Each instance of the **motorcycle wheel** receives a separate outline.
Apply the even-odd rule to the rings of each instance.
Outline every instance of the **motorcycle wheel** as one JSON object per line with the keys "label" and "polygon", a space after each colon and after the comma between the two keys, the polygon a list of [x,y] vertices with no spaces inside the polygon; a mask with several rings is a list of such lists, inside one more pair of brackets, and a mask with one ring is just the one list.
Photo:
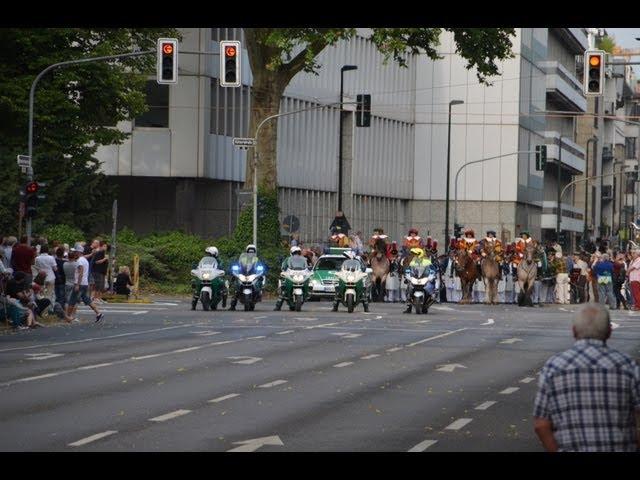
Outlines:
{"label": "motorcycle wheel", "polygon": [[302,298],[298,296],[295,300],[295,311],[299,312],[301,311],[302,303]]}
{"label": "motorcycle wheel", "polygon": [[415,313],[418,314],[422,313],[423,309],[423,305],[417,300],[418,299],[414,300],[414,305]]}
{"label": "motorcycle wheel", "polygon": [[255,304],[253,303],[252,302],[249,306],[249,310],[252,311],[256,310],[255,309]]}
{"label": "motorcycle wheel", "polygon": [[428,312],[429,307],[426,304],[422,306],[422,312],[423,314],[427,314]]}
{"label": "motorcycle wheel", "polygon": [[201,294],[201,301],[203,308],[204,311],[209,311],[210,307],[210,298],[208,293],[206,292],[205,292]]}
{"label": "motorcycle wheel", "polygon": [[211,302],[211,309],[213,310],[217,310],[218,305],[219,301],[218,299],[217,301],[215,301]]}
{"label": "motorcycle wheel", "polygon": [[349,294],[347,297],[347,307],[348,313],[353,313],[355,305],[354,299],[353,295]]}

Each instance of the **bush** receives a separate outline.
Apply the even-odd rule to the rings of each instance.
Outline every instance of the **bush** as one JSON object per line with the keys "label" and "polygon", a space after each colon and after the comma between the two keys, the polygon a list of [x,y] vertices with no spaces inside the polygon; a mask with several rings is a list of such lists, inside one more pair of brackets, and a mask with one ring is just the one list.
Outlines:
{"label": "bush", "polygon": [[83,231],[75,227],[62,224],[49,226],[41,233],[48,241],[50,245],[55,241],[62,243],[66,243],[72,246],[79,241],[85,240],[85,235]]}

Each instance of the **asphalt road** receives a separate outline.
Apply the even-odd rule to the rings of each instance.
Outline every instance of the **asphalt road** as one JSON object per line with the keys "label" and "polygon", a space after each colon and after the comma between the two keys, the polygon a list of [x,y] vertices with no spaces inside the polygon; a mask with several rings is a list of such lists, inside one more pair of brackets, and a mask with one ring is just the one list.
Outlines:
{"label": "asphalt road", "polygon": [[[532,307],[436,304],[427,315],[402,315],[402,304],[372,304],[370,312],[332,313],[328,302],[307,302],[301,312],[272,312],[273,302],[260,303],[254,312],[190,312],[188,301],[171,301],[145,305],[105,305],[106,320],[94,325],[92,313],[82,310],[80,325],[64,325],[0,336],[0,451],[273,451],[542,451],[532,429],[531,414],[539,370],[549,356],[571,346],[570,321],[575,306]],[[640,314],[613,312],[614,330],[610,346],[640,358]]]}

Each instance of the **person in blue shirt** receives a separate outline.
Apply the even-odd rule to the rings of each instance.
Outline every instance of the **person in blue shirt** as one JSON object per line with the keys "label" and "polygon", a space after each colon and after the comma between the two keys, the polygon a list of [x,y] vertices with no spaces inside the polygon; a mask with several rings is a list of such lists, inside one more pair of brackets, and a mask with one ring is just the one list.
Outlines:
{"label": "person in blue shirt", "polygon": [[613,290],[613,274],[614,266],[610,259],[609,255],[605,253],[606,254],[602,254],[601,258],[595,262],[592,268],[593,271],[596,276],[597,280],[599,295],[599,303],[604,305],[606,301],[608,301],[610,309],[616,309],[616,302]]}

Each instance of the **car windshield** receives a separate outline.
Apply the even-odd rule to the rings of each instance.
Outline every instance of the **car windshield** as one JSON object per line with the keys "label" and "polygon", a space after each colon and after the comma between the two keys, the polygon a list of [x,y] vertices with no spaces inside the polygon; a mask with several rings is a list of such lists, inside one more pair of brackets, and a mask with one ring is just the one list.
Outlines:
{"label": "car windshield", "polygon": [[200,261],[198,267],[200,269],[217,269],[218,265],[218,264],[217,260],[213,257],[207,256],[208,257],[203,257]]}
{"label": "car windshield", "polygon": [[288,268],[294,270],[303,270],[307,269],[307,263],[306,258],[298,255],[294,255],[289,259],[288,264]]}
{"label": "car windshield", "polygon": [[343,262],[342,266],[342,270],[345,271],[359,271],[361,270],[361,266],[360,262],[354,259],[350,259]]}
{"label": "car windshield", "polygon": [[344,258],[334,257],[321,257],[317,262],[315,266],[315,270],[323,270],[328,271],[332,270],[336,271],[339,270],[342,264],[345,260]]}

